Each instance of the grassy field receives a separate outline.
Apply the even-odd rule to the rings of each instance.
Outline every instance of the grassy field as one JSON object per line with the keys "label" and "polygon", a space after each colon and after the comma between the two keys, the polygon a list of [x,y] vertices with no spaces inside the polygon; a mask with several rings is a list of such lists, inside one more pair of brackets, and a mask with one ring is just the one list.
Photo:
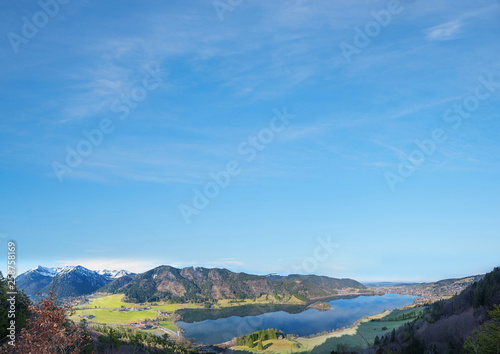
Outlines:
{"label": "grassy field", "polygon": [[[140,311],[117,311],[122,308],[144,307],[144,305],[123,302],[124,294],[114,294],[93,298],[90,302],[75,307],[76,313],[69,318],[77,322],[81,319],[83,315],[91,315],[96,316],[89,321],[97,323],[118,324],[127,324],[131,322],[139,322],[148,319],[155,319],[158,315],[158,311],[166,311],[173,312],[180,309],[187,308],[193,309],[200,306],[196,304],[180,304],[156,303],[156,306],[151,306],[151,309]],[[176,331],[177,329],[170,320],[164,322],[166,328]]]}
{"label": "grassy field", "polygon": [[158,303],[158,305],[156,306],[151,306],[151,308],[156,310],[173,312],[177,310],[187,308],[192,309],[199,308],[200,306],[196,304],[164,304]]}
{"label": "grassy field", "polygon": [[107,308],[119,308],[122,306],[128,307],[132,307],[134,304],[128,304],[123,302],[122,300],[124,296],[123,294],[114,294],[116,295],[111,295],[92,299],[90,302],[76,307],[78,309]]}
{"label": "grassy field", "polygon": [[[94,298],[89,302],[82,305],[76,306],[76,309],[90,309],[101,308],[118,309],[122,307],[130,308],[133,307],[140,307],[140,305],[136,303],[123,302],[124,294],[114,294],[100,297]],[[157,310],[174,312],[175,311],[182,308],[197,308],[200,306],[196,304],[173,304],[160,302],[156,302],[157,306],[151,306],[151,308]]]}
{"label": "grassy field", "polygon": [[[247,347],[241,347],[239,346],[233,347],[236,353],[250,353],[248,352],[256,353],[267,352],[278,353],[282,353],[299,352],[298,345],[297,343],[293,341],[272,339],[272,340],[263,341],[263,351],[260,351],[255,348],[251,349]],[[254,342],[255,346],[257,346],[257,342]]]}
{"label": "grassy field", "polygon": [[175,332],[178,330],[176,326],[170,321],[160,321],[159,324],[160,327],[163,327],[171,330]]}
{"label": "grassy field", "polygon": [[138,311],[131,311],[121,312],[116,309],[90,309],[86,310],[79,310],[72,316],[69,318],[77,322],[82,318],[78,315],[91,315],[96,316],[88,321],[96,323],[115,324],[127,324],[131,322],[138,322],[142,321],[146,319],[155,319],[157,316],[157,312],[152,310]]}
{"label": "grassy field", "polygon": [[403,310],[393,311],[388,315],[384,317],[384,320],[399,320],[408,319],[412,317],[414,317],[413,318],[422,314],[424,310],[423,308],[410,308]]}
{"label": "grassy field", "polygon": [[294,296],[288,296],[282,299],[277,299],[271,296],[262,295],[261,297],[255,299],[234,300],[236,299],[226,299],[218,300],[214,307],[222,308],[239,306],[248,305],[265,304],[263,305],[272,304],[304,304],[304,301],[300,300]]}

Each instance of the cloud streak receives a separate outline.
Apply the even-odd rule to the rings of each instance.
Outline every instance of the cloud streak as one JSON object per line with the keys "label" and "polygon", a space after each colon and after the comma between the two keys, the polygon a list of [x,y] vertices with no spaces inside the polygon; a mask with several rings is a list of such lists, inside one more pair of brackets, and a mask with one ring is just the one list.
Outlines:
{"label": "cloud streak", "polygon": [[457,20],[449,22],[430,28],[427,32],[427,36],[428,40],[433,41],[443,41],[455,39],[458,35],[462,26],[461,22]]}

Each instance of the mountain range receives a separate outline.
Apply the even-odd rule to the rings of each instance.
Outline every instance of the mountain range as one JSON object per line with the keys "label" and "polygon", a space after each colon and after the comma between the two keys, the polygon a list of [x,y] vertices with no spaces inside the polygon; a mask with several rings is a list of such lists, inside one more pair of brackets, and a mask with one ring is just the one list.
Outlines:
{"label": "mountain range", "polygon": [[[335,296],[341,290],[349,289],[359,293],[371,292],[366,286],[352,279],[341,279],[325,276],[292,274],[288,275],[270,274],[264,276],[233,272],[227,269],[195,267],[176,268],[168,265],[163,265],[142,273],[137,274],[124,270],[90,270],[81,266],[70,266],[58,268],[50,268],[39,266],[20,275],[16,279],[18,288],[23,289],[30,298],[35,298],[37,293],[48,294],[50,290],[56,292],[59,298],[65,298],[91,294],[95,292],[124,293],[126,301],[140,302],[170,300],[178,302],[192,301],[197,302],[209,302],[222,299],[234,299],[255,298],[265,295],[278,299],[293,296],[303,301]],[[408,284],[391,285],[379,288],[385,291],[420,296],[423,302],[459,293],[467,286],[481,279],[483,275],[456,279],[447,279],[432,283]]]}
{"label": "mountain range", "polygon": [[361,292],[366,291],[366,287],[353,279],[340,279],[324,276],[291,274],[287,276],[273,275],[264,276],[233,272],[226,269],[194,267],[187,267],[181,269],[169,266],[160,266],[140,274],[136,274],[123,270],[90,270],[81,266],[75,266],[60,268],[48,268],[40,266],[19,275],[16,280],[18,287],[24,290],[29,297],[34,298],[39,291],[45,294],[52,290],[57,293],[59,298],[64,298],[90,294],[94,292],[125,293],[127,301],[134,302],[157,301],[163,300],[186,301],[209,301],[230,298],[250,298],[265,295],[281,298],[292,295],[302,300],[309,300],[336,295],[338,290],[350,288]]}
{"label": "mountain range", "polygon": [[81,266],[70,266],[58,268],[50,268],[39,266],[19,275],[16,279],[18,288],[23,289],[30,298],[36,297],[37,293],[47,294],[51,290],[58,294],[59,298],[84,295],[92,293],[115,279],[125,276],[134,274],[125,270],[101,270],[93,271]]}
{"label": "mountain range", "polygon": [[101,291],[124,293],[128,301],[137,302],[166,300],[183,301],[208,301],[231,298],[253,298],[265,295],[280,298],[293,295],[302,300],[308,300],[336,295],[338,289],[353,288],[361,291],[367,289],[363,284],[351,279],[337,279],[324,276],[306,275],[272,276],[264,276],[232,272],[226,269],[195,267],[188,267],[180,269],[169,266],[160,266],[137,275],[124,284],[123,277],[115,280],[103,287]]}

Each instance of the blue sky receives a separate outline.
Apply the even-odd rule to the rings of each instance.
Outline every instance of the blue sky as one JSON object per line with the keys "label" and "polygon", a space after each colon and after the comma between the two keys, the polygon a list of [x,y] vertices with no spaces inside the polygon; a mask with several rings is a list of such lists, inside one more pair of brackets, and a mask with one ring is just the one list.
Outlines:
{"label": "blue sky", "polygon": [[[6,241],[16,240],[19,271],[38,266],[82,265],[91,268],[123,268],[139,272],[159,265],[220,267],[261,274],[272,273],[307,272],[366,280],[430,280],[481,273],[499,265],[500,139],[500,61],[500,4],[496,1],[434,1],[432,5],[421,1],[242,1],[238,2],[134,1],[123,2],[69,1],[62,3],[19,0],[3,4],[0,16],[1,33],[0,178],[0,236],[6,256]],[[215,188],[210,174],[225,174],[229,162],[239,170],[198,210],[192,202],[197,194]],[[69,166],[65,159],[73,149],[81,159]],[[286,110],[289,123],[277,120]],[[94,132],[94,144],[83,131]]]}

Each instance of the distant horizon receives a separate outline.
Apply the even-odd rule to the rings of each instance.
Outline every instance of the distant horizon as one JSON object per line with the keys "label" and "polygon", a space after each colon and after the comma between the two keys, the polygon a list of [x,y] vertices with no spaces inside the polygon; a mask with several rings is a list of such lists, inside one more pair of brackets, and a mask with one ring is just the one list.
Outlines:
{"label": "distant horizon", "polygon": [[[43,264],[38,265],[33,267],[25,268],[16,275],[19,275],[33,269],[35,269],[39,266],[47,268],[60,268],[81,266],[92,271],[105,270],[123,270],[138,274],[140,274],[161,266],[171,266],[179,269],[191,267],[200,267],[210,269],[226,269],[235,273],[244,273],[262,276],[276,274],[280,276],[285,276],[293,274],[307,275],[328,276],[328,277],[342,279],[347,278],[355,280],[363,284],[370,283],[381,283],[385,282],[394,283],[427,283],[450,279],[456,279],[465,278],[471,276],[483,275],[500,266],[495,266],[490,269],[478,273],[436,278],[421,280],[424,278],[408,279],[404,280],[398,279],[378,279],[373,280],[360,278],[346,277],[325,274],[307,273],[287,273],[289,274],[272,272],[266,273],[260,273],[242,270],[235,270],[228,267],[206,266],[195,265],[175,266],[171,264],[159,264],[152,267],[140,271],[136,271],[122,267],[109,268],[92,266],[92,268],[81,264],[70,264],[54,266],[47,266]],[[0,269],[5,276],[4,270]]]}

